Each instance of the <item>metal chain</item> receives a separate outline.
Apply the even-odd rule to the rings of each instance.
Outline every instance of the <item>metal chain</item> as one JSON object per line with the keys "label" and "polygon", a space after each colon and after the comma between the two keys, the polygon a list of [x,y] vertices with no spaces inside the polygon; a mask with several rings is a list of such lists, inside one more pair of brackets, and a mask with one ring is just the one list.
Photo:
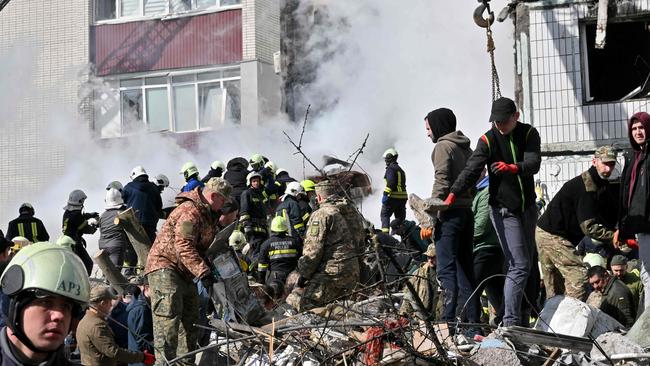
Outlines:
{"label": "metal chain", "polygon": [[491,74],[492,78],[491,82],[492,92],[492,99],[493,101],[501,97],[499,77],[496,66],[494,58],[494,53],[495,47],[490,24],[488,20],[486,29],[487,41],[487,51],[490,55],[491,69]]}

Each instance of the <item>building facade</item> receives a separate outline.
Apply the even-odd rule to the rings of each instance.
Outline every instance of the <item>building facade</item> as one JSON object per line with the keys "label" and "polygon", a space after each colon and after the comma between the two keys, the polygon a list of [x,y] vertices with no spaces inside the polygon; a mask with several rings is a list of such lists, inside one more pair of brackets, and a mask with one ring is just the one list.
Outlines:
{"label": "building facade", "polygon": [[598,15],[598,1],[561,0],[551,1],[518,2],[513,13],[515,26],[516,96],[525,121],[534,125],[539,131],[542,139],[543,163],[538,177],[548,197],[553,195],[565,181],[579,174],[589,166],[596,146],[612,144],[622,149],[629,147],[626,121],[634,112],[647,110],[650,93],[650,49],[649,42],[650,0],[621,1],[609,0],[604,49],[596,48],[596,26]]}

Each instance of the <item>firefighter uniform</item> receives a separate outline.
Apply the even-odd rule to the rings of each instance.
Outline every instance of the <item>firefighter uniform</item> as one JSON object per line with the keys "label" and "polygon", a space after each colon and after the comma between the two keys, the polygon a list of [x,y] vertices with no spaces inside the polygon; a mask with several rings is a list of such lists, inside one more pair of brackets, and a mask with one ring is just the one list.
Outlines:
{"label": "firefighter uniform", "polygon": [[289,273],[295,269],[302,249],[297,239],[287,235],[286,230],[285,232],[273,233],[261,246],[258,267],[259,274],[258,279],[260,282],[264,282],[273,289],[275,297],[281,297],[284,292],[284,286]]}
{"label": "firefighter uniform", "polygon": [[250,245],[250,250],[248,256],[255,261],[259,255],[259,248],[262,242],[268,238],[267,223],[267,210],[268,200],[262,188],[254,189],[250,187],[242,193],[241,197],[240,220],[240,224],[246,236],[247,240]]}
{"label": "firefighter uniform", "polygon": [[403,221],[406,216],[406,204],[407,200],[406,181],[405,173],[401,168],[396,161],[394,161],[387,165],[384,178],[386,185],[383,196],[382,201],[381,216],[382,232],[389,233],[391,217],[393,214],[397,220]]}

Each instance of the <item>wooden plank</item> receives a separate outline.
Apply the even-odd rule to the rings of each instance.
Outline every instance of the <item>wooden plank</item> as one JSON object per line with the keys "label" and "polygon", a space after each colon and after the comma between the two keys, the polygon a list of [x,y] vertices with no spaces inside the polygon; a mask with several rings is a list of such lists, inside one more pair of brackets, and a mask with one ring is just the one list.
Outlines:
{"label": "wooden plank", "polygon": [[146,264],[149,252],[151,248],[152,244],[146,232],[135,215],[135,213],[132,208],[128,208],[128,209],[118,214],[114,221],[115,224],[124,230],[138,257],[138,267],[144,268]]}
{"label": "wooden plank", "polygon": [[128,282],[119,270],[112,262],[109,257],[108,253],[101,249],[95,254],[93,259],[101,269],[104,276],[111,286],[122,295],[124,295],[124,287]]}

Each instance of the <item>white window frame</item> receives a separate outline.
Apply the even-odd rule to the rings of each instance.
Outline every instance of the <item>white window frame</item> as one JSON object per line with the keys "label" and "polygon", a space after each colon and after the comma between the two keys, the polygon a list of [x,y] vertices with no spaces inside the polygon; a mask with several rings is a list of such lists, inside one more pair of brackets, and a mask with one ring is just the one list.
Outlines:
{"label": "white window frame", "polygon": [[[213,0],[216,4],[200,10],[196,8],[197,0],[191,0],[190,10],[187,10],[179,12],[171,12],[171,0],[165,0],[166,4],[166,9],[163,13],[150,15],[144,15],[144,0],[139,0],[139,14],[134,16],[122,16],[121,11],[121,0],[110,0],[115,2],[115,19],[109,19],[97,20],[98,16],[97,12],[98,6],[94,6],[95,10],[93,15],[94,25],[109,24],[116,24],[136,21],[158,19],[171,19],[218,12],[235,9],[241,9],[243,0],[241,0],[240,4],[230,5],[221,5],[223,0]],[[92,0],[96,3],[103,0]]]}
{"label": "white window frame", "polygon": [[[222,106],[219,125],[224,125],[226,122],[226,109],[227,95],[224,83],[230,81],[241,81],[241,70],[239,66],[228,66],[226,67],[200,69],[188,71],[174,72],[141,73],[135,74],[117,76],[109,80],[117,82],[120,105],[119,114],[120,132],[120,136],[128,136],[124,129],[125,125],[123,118],[124,114],[122,102],[122,92],[132,90],[139,90],[142,95],[142,122],[147,131],[152,132],[160,132],[164,130],[149,131],[149,125],[147,109],[147,89],[160,89],[164,87],[167,91],[168,127],[167,131],[178,133],[182,133],[212,130],[215,127],[209,127],[201,126],[200,117],[199,85],[204,84],[218,84],[223,91]],[[177,131],[174,109],[174,87],[192,85],[194,89],[194,97],[195,121],[193,130],[181,131]],[[198,75],[212,72],[221,72],[221,78],[211,78],[198,81]],[[167,80],[165,84],[159,84],[147,85],[145,79],[163,77]],[[192,81],[173,82],[173,77],[183,76],[187,76],[192,75]],[[122,82],[139,79],[141,82],[139,86],[122,86]],[[223,77],[223,72],[239,70],[239,76],[235,76]]]}

